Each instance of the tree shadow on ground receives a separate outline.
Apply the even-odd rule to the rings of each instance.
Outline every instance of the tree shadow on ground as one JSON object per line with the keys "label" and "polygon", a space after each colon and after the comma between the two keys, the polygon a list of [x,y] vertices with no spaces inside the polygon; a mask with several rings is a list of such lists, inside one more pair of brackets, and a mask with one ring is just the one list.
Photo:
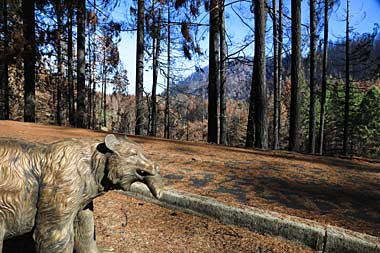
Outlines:
{"label": "tree shadow on ground", "polygon": [[[379,237],[378,227],[380,226],[380,201],[378,188],[369,182],[367,186],[363,181],[363,185],[358,187],[353,187],[328,183],[301,182],[297,180],[286,179],[268,176],[253,176],[241,177],[236,174],[236,178],[229,183],[223,185],[223,191],[234,196],[236,200],[240,201],[244,200],[242,196],[248,196],[254,194],[254,196],[266,200],[271,203],[295,210],[305,211],[305,214],[311,214],[321,216],[328,215],[339,225],[356,231],[369,233]],[[350,221],[341,225],[342,220]],[[214,192],[220,192],[220,187]]]}
{"label": "tree shadow on ground", "polygon": [[143,143],[154,141],[159,142],[166,142],[178,145],[170,146],[170,149],[174,151],[189,153],[195,155],[197,154],[202,155],[207,155],[203,150],[199,151],[195,148],[205,148],[209,149],[211,155],[218,154],[218,150],[226,152],[234,152],[259,156],[264,156],[274,158],[281,158],[294,161],[306,162],[323,164],[328,166],[332,166],[350,170],[365,172],[371,172],[380,173],[380,163],[369,164],[368,162],[361,164],[356,160],[348,158],[342,158],[330,156],[312,155],[308,154],[296,153],[285,151],[267,151],[236,147],[231,147],[220,145],[211,145],[206,143],[186,142],[175,140],[158,139],[147,137],[139,137],[134,138],[136,142]]}
{"label": "tree shadow on ground", "polygon": [[344,203],[350,203],[353,208],[357,207],[358,208],[362,207],[371,208],[377,212],[380,205],[380,200],[377,191],[373,192],[367,189],[353,189],[339,185],[327,184],[319,184],[311,182],[298,182],[295,180],[285,180],[280,178],[268,177],[256,177],[254,182],[262,186],[267,186],[266,188],[271,192],[275,194],[277,192],[287,196],[291,199],[293,197],[300,196],[305,199],[308,199],[313,202],[315,199],[332,202],[335,204]]}

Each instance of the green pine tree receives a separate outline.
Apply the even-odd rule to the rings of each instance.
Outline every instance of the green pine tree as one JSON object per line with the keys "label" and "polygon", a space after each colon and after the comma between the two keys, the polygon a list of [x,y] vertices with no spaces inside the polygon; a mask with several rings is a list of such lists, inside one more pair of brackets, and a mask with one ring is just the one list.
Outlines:
{"label": "green pine tree", "polygon": [[355,135],[357,142],[359,154],[363,156],[367,156],[379,158],[380,156],[380,90],[377,86],[373,86],[364,96],[360,104],[359,108],[359,112],[356,117],[358,125],[355,128],[356,135]]}

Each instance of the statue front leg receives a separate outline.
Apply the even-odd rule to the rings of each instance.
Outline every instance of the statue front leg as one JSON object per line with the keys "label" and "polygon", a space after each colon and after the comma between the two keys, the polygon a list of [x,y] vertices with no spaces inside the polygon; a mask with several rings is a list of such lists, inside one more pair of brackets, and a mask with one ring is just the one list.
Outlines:
{"label": "statue front leg", "polygon": [[75,235],[74,243],[75,253],[93,253],[110,252],[114,252],[114,249],[110,247],[109,248],[103,247],[98,247],[95,240],[94,221],[93,211],[89,209],[85,209],[78,212],[76,219],[74,223]]}
{"label": "statue front leg", "polygon": [[93,213],[90,209],[86,209],[78,212],[75,222],[74,229],[75,227],[75,233],[74,246],[76,253],[97,253],[102,252],[98,248],[94,239],[94,222]]}

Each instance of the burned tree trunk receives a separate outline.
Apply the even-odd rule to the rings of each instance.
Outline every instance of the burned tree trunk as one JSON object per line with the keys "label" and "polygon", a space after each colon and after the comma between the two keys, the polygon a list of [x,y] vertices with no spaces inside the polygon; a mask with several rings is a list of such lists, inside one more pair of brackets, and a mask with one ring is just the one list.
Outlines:
{"label": "burned tree trunk", "polygon": [[136,100],[136,118],[135,135],[143,135],[143,121],[144,123],[143,116],[143,82],[144,60],[144,11],[145,9],[144,4],[144,0],[138,0],[138,8],[137,31],[137,40],[136,63],[136,88],[135,92]]}
{"label": "burned tree trunk", "polygon": [[273,55],[274,61],[273,59],[274,64],[273,69],[274,67],[273,74],[273,80],[274,88],[273,92],[274,94],[274,98],[273,105],[274,103],[273,125],[273,149],[279,149],[279,117],[280,119],[279,108],[280,104],[278,103],[279,99],[278,94],[279,87],[278,70],[278,51],[282,49],[278,48],[277,14],[276,12],[276,0],[272,0],[273,12],[273,51],[274,49]]}
{"label": "burned tree trunk", "polygon": [[315,92],[316,88],[315,81],[315,66],[316,44],[316,4],[315,0],[310,0],[310,94],[309,117],[309,138],[308,149],[309,153],[315,153],[315,145],[316,137],[315,133],[316,129],[316,123],[315,100]]}
{"label": "burned tree trunk", "polygon": [[265,38],[266,20],[265,0],[257,0],[255,3],[255,49],[254,68],[255,72],[254,79],[255,96],[254,100],[255,104],[255,147],[263,149],[268,149],[268,138],[267,105],[267,97],[266,74]]}
{"label": "burned tree trunk", "polygon": [[256,0],[254,8],[255,18],[255,48],[254,65],[253,69],[254,73],[252,77],[251,94],[250,100],[249,115],[247,130],[246,146],[251,147],[253,146],[253,126],[254,124],[255,140],[255,147],[263,149],[268,148],[267,115],[267,97],[266,99],[267,91],[266,85],[265,52],[265,35],[266,19],[265,0]]}
{"label": "burned tree trunk", "polygon": [[329,0],[325,0],[324,3],[324,39],[323,46],[324,46],[323,50],[322,71],[322,84],[321,103],[320,122],[319,137],[319,141],[318,145],[319,149],[319,154],[323,155],[324,138],[325,116],[326,104],[327,82],[327,69],[328,47],[328,15],[329,3],[328,5]]}
{"label": "burned tree trunk", "polygon": [[93,101],[91,110],[90,110],[92,114],[91,120],[92,119],[91,125],[93,130],[95,128],[96,110],[96,26],[97,22],[96,13],[97,10],[96,5],[96,0],[93,1],[94,12],[94,16],[95,20],[93,20],[92,24],[93,36],[92,47],[93,49],[92,54],[92,58],[93,62],[91,67],[92,67],[93,82],[92,93],[92,101]]}
{"label": "burned tree trunk", "polygon": [[158,75],[159,65],[159,55],[160,51],[161,35],[161,24],[162,20],[161,19],[162,11],[160,6],[159,12],[157,28],[153,42],[153,82],[152,86],[151,105],[151,126],[150,135],[152,136],[156,136],[157,130],[157,97],[156,92]]}
{"label": "burned tree trunk", "polygon": [[346,11],[346,47],[345,54],[346,52],[345,77],[345,96],[344,117],[344,123],[343,144],[343,153],[344,155],[348,155],[348,137],[349,119],[349,115],[350,109],[349,107],[350,101],[350,50],[349,28],[349,6],[350,2],[351,1],[347,0]]}
{"label": "burned tree trunk", "polygon": [[277,54],[278,59],[277,61],[278,67],[277,76],[278,74],[277,80],[278,86],[277,84],[277,89],[275,93],[275,107],[277,112],[277,116],[275,119],[276,128],[275,126],[276,131],[275,135],[278,142],[274,142],[274,149],[279,149],[280,147],[281,137],[280,132],[281,134],[280,128],[281,130],[281,92],[283,79],[282,72],[282,58],[283,36],[283,0],[279,0],[279,7],[278,28],[278,56]]}
{"label": "burned tree trunk", "polygon": [[300,147],[300,109],[301,105],[300,96],[301,69],[301,0],[291,0],[291,7],[292,19],[291,23],[292,45],[292,50],[291,77],[291,94],[290,117],[289,140],[289,151],[299,151]]}
{"label": "burned tree trunk", "polygon": [[0,108],[1,112],[0,119],[7,120],[9,119],[9,91],[8,70],[8,58],[7,56],[9,44],[8,33],[8,11],[7,0],[3,0],[3,32],[4,40],[3,49],[3,53],[5,56],[2,63],[1,84],[1,91],[0,89],[1,98],[0,96],[1,106]]}
{"label": "burned tree trunk", "polygon": [[219,44],[218,36],[219,28],[219,11],[218,0],[210,0],[210,15],[209,50],[209,72],[208,95],[208,136],[207,141],[210,143],[218,143],[218,126],[217,103],[217,91],[219,54],[218,50]]}
{"label": "burned tree trunk", "polygon": [[227,145],[227,123],[226,100],[226,84],[227,76],[226,78],[227,50],[226,37],[225,20],[224,5],[224,1],[221,1],[221,4],[219,12],[219,19],[220,24],[219,28],[220,38],[220,136],[219,140],[220,144]]}
{"label": "burned tree trunk", "polygon": [[80,0],[76,3],[78,4],[77,19],[77,110],[76,127],[85,127],[85,17],[86,13],[85,4],[85,0]]}
{"label": "burned tree trunk", "polygon": [[68,108],[68,116],[70,124],[70,125],[74,126],[75,124],[75,101],[74,90],[73,69],[73,32],[73,4],[69,2],[68,7],[68,17],[67,21],[68,31],[68,41],[67,48],[68,56],[67,60],[68,72],[68,94],[67,98]]}
{"label": "burned tree trunk", "polygon": [[165,114],[164,125],[165,123],[164,130],[164,138],[170,139],[170,80],[171,60],[170,56],[171,48],[171,32],[170,27],[171,29],[170,22],[171,18],[170,13],[170,1],[168,1],[168,16],[167,21],[168,19],[167,44],[167,78],[166,93],[165,110]]}
{"label": "burned tree trunk", "polygon": [[35,0],[22,0],[23,20],[23,30],[25,43],[23,56],[24,64],[24,122],[35,122],[35,77],[36,53],[35,30]]}
{"label": "burned tree trunk", "polygon": [[58,25],[56,42],[57,47],[57,51],[58,73],[58,82],[56,86],[57,97],[56,112],[56,122],[58,125],[62,125],[64,119],[63,112],[64,101],[63,98],[63,93],[65,85],[64,78],[64,68],[62,51],[61,40],[63,30],[62,27],[63,4],[60,0],[55,2],[56,6],[55,5],[56,9],[57,25]]}

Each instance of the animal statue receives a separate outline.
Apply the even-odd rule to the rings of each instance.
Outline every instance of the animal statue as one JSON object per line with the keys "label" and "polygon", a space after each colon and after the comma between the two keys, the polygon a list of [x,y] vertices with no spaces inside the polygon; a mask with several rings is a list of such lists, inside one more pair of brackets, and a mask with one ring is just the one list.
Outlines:
{"label": "animal statue", "polygon": [[105,137],[104,141],[84,140],[70,140],[62,141],[52,144],[34,144],[8,139],[0,139],[0,252],[2,252],[3,240],[33,231],[33,235],[36,251],[42,253],[72,253],[75,248],[75,253],[97,253],[102,251],[96,246],[94,238],[94,228],[93,213],[88,207],[92,200],[105,191],[116,188],[128,190],[133,182],[139,181],[145,183],[155,197],[160,198],[163,189],[163,185],[158,166],[144,156],[142,149],[139,145],[125,138],[117,138],[111,134]]}

